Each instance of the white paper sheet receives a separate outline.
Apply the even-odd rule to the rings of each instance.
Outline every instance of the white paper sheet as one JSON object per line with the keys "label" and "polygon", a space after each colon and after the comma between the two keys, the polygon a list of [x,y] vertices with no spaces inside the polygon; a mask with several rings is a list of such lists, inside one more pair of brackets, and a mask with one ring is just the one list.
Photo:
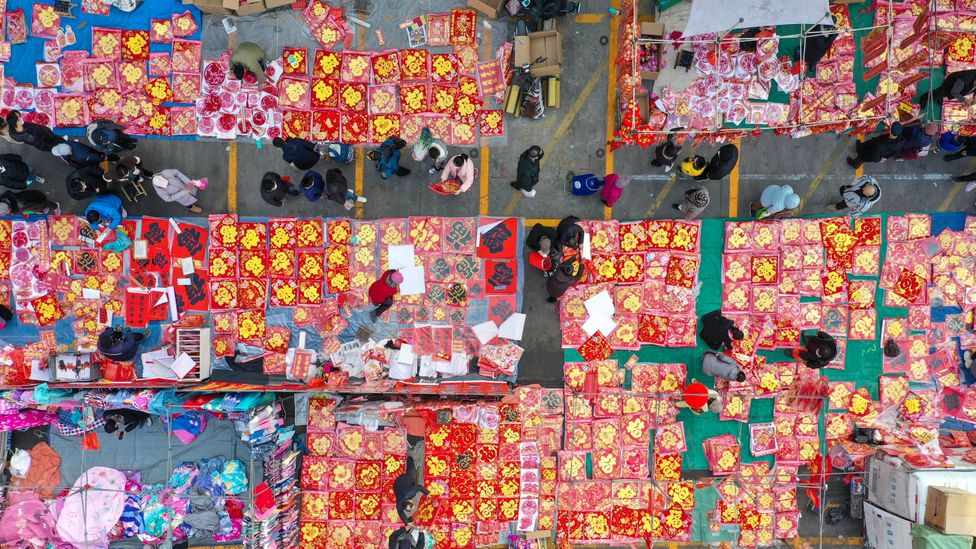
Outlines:
{"label": "white paper sheet", "polygon": [[183,379],[196,365],[196,363],[187,353],[181,353],[176,359],[170,367],[175,372],[179,379]]}
{"label": "white paper sheet", "polygon": [[604,290],[584,302],[584,306],[587,312],[591,316],[612,316],[615,312],[615,308],[613,299],[608,292]]}
{"label": "white paper sheet", "polygon": [[415,355],[411,344],[402,344],[400,349],[397,354],[396,362],[401,364],[412,365],[415,361]]}
{"label": "white paper sheet", "polygon": [[617,323],[613,321],[612,317],[600,315],[598,316],[591,316],[586,320],[582,326],[583,330],[590,336],[599,331],[607,338],[617,326]]}
{"label": "white paper sheet", "polygon": [[592,260],[592,255],[590,235],[588,232],[584,232],[583,241],[581,245],[581,254],[584,259],[588,260]]}
{"label": "white paper sheet", "polygon": [[136,259],[148,259],[148,241],[143,239],[138,239],[133,242],[133,257]]}
{"label": "white paper sheet", "polygon": [[414,266],[416,267],[403,268],[398,271],[405,277],[403,281],[399,286],[399,291],[402,296],[417,295],[426,293],[425,276],[425,271],[423,266]]}
{"label": "white paper sheet", "polygon": [[194,264],[194,260],[191,258],[181,258],[180,263],[183,275],[188,276],[195,271]]}
{"label": "white paper sheet", "polygon": [[526,315],[522,313],[512,313],[498,328],[498,336],[504,338],[515,340],[521,340],[523,335]]}
{"label": "white paper sheet", "polygon": [[82,298],[87,299],[101,299],[101,293],[98,289],[82,288]]}
{"label": "white paper sheet", "polygon": [[413,245],[394,245],[388,247],[389,255],[388,265],[390,269],[399,269],[410,268],[415,266],[415,251]]}
{"label": "white paper sheet", "polygon": [[485,344],[498,336],[499,332],[498,326],[492,321],[491,320],[478,324],[471,327],[472,330],[481,344]]}

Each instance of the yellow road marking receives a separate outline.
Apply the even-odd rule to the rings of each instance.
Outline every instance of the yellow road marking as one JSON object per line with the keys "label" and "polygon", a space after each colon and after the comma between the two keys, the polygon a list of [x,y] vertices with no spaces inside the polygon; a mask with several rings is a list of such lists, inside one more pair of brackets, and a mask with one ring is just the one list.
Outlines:
{"label": "yellow road marking", "polygon": [[673,173],[668,181],[659,193],[657,199],[644,215],[644,218],[649,218],[661,207],[677,181],[677,173]]}
{"label": "yellow road marking", "polygon": [[678,549],[678,545],[677,542],[670,542],[669,545],[669,549]]}
{"label": "yellow road marking", "polygon": [[489,190],[490,186],[489,182],[490,149],[486,146],[482,146],[479,153],[480,163],[480,196],[479,215],[486,216],[489,212]]}
{"label": "yellow road marking", "polygon": [[820,185],[837,160],[845,151],[849,145],[849,140],[845,138],[841,138],[829,155],[814,178],[811,182],[801,202],[801,208],[803,208],[813,196]]}
{"label": "yellow road marking", "polygon": [[733,218],[738,217],[739,180],[742,158],[741,139],[737,139],[733,142],[739,150],[739,157],[730,175],[729,204],[729,217]]}
{"label": "yellow road marking", "polygon": [[[543,150],[547,152],[540,162],[540,169],[545,166],[548,158],[550,158],[552,149],[558,142],[570,127],[601,78],[605,66],[610,64],[605,60],[598,70],[593,74],[580,93],[571,108],[567,113],[549,141]],[[516,192],[504,210],[503,215],[507,216],[511,215],[523,196],[520,192]]]}
{"label": "yellow road marking", "polygon": [[579,23],[589,24],[600,23],[605,19],[606,14],[578,14],[575,19],[576,22]]}
{"label": "yellow road marking", "polygon": [[[604,148],[605,152],[605,174],[614,173],[614,154],[609,145],[613,138],[616,125],[615,117],[617,108],[616,90],[617,86],[617,73],[614,65],[608,65],[607,90],[607,117],[606,136]],[[619,28],[616,18],[611,18],[609,36],[609,59],[616,59],[618,54]],[[604,207],[604,219],[611,219],[612,215],[611,207]],[[620,7],[620,0],[611,0],[611,7],[618,11]]]}
{"label": "yellow road marking", "polygon": [[556,227],[561,220],[553,218],[523,218],[524,224],[526,226],[533,226],[537,223],[541,223],[542,225]]}
{"label": "yellow road marking", "polygon": [[236,141],[229,144],[228,167],[228,190],[227,194],[228,202],[228,213],[237,213],[237,178],[238,156],[238,146]]}
{"label": "yellow road marking", "polygon": [[[355,192],[357,196],[362,196],[364,187],[364,177],[365,151],[360,145],[355,152]],[[358,201],[355,205],[355,219],[362,219],[364,212],[364,204]]]}

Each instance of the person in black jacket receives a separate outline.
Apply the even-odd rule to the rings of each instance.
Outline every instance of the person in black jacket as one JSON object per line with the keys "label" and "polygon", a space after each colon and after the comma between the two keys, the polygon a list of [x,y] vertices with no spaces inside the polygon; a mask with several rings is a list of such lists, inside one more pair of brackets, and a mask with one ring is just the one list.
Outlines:
{"label": "person in black jacket", "polygon": [[129,409],[113,409],[104,411],[103,418],[105,422],[104,428],[105,432],[110,434],[118,432],[118,439],[122,440],[125,434],[143,426],[152,426],[151,415],[145,412]]}
{"label": "person in black jacket", "polygon": [[655,148],[655,158],[651,161],[651,165],[655,167],[665,167],[665,173],[670,172],[673,168],[677,157],[683,147],[674,143],[673,138],[673,134],[669,134],[666,142],[660,145]]}
{"label": "person in black jacket", "polygon": [[546,282],[546,289],[549,295],[548,302],[555,303],[565,292],[579,281],[585,273],[585,269],[581,260],[577,254],[570,254],[572,256],[561,262]]}
{"label": "person in black jacket", "polygon": [[888,159],[900,156],[904,144],[903,128],[902,124],[895,121],[887,132],[863,142],[855,141],[856,153],[855,157],[848,157],[847,162],[852,168],[857,169],[865,163],[882,162]]}
{"label": "person in black jacket", "polygon": [[67,191],[69,196],[75,200],[86,200],[98,194],[109,192],[109,183],[105,180],[103,171],[99,167],[93,166],[85,166],[70,173],[66,178]]}
{"label": "person in black jacket", "polygon": [[744,336],[743,332],[736,327],[734,321],[723,316],[721,310],[717,310],[707,314],[702,317],[702,328],[700,336],[705,343],[713,350],[718,350],[724,345],[725,349],[731,349],[733,339],[737,340],[741,340]]}
{"label": "person in black jacket", "polygon": [[731,143],[722,146],[714,156],[710,160],[706,169],[702,175],[695,179],[721,180],[730,174],[737,164],[739,153],[737,146]]}
{"label": "person in black jacket", "polygon": [[76,169],[85,166],[99,166],[102,162],[107,160],[114,161],[120,160],[118,156],[105,154],[85,144],[78,141],[69,139],[64,142],[53,147],[52,154],[59,158],[69,165]]}
{"label": "person in black jacket", "polygon": [[145,339],[145,334],[134,332],[128,328],[115,327],[109,326],[99,335],[97,343],[97,348],[100,353],[111,360],[119,362],[132,361],[138,351],[140,343]]}
{"label": "person in black jacket", "polygon": [[22,116],[18,110],[11,110],[7,115],[6,120],[9,130],[10,137],[15,141],[30,145],[44,152],[50,152],[55,145],[65,142],[63,138],[57,135],[48,127],[37,124],[24,121]]}
{"label": "person in black jacket", "polygon": [[[942,84],[930,92],[932,100],[941,106],[945,99],[950,99],[962,101],[967,107],[973,104],[974,100],[973,94],[976,89],[976,69],[970,69],[955,72],[948,74]],[[929,100],[929,92],[922,94],[919,100],[920,107],[924,110]]]}
{"label": "person in black jacket", "polygon": [[33,183],[44,183],[44,178],[35,175],[33,168],[24,162],[20,155],[11,153],[0,154],[0,186],[15,190],[24,190],[29,185]]}
{"label": "person in black jacket", "polygon": [[539,182],[540,168],[540,162],[544,155],[543,149],[537,145],[533,145],[524,151],[520,156],[518,162],[516,180],[510,183],[513,188],[522,192],[523,196],[530,198],[535,197],[536,193],[534,186]]}
{"label": "person in black jacket", "polygon": [[807,367],[815,369],[823,368],[831,362],[837,355],[837,347],[835,339],[830,335],[819,330],[815,336],[802,336],[802,341],[805,346],[794,350],[792,354],[793,358],[803,361]]}
{"label": "person in black jacket", "polygon": [[0,194],[0,216],[13,215],[44,215],[52,213],[56,214],[60,211],[59,204],[50,201],[45,193],[37,190],[27,190],[18,192],[8,191]]}
{"label": "person in black jacket", "polygon": [[284,201],[287,196],[296,196],[300,194],[299,192],[290,181],[290,178],[286,178],[275,172],[267,172],[263,177],[261,183],[261,196],[264,201],[273,206],[280,207],[283,205]]}
{"label": "person in black jacket", "polygon": [[[806,32],[803,38],[804,42],[802,50],[803,59],[806,65],[806,72],[815,72],[816,67],[820,60],[825,56],[833,42],[837,39],[838,33],[833,25],[828,26],[824,25],[817,25]],[[801,53],[801,48],[799,45],[794,52],[794,60],[799,60]]]}
{"label": "person in black jacket", "polygon": [[560,221],[556,229],[556,249],[561,255],[563,248],[568,247],[577,249],[582,245],[584,234],[583,228],[579,225],[580,219],[575,216],[567,216]]}
{"label": "person in black jacket", "polygon": [[138,140],[125,133],[125,127],[105,119],[101,119],[95,121],[86,128],[86,131],[89,141],[96,150],[105,154],[114,154],[119,152],[132,150],[136,148]]}
{"label": "person in black jacket", "polygon": [[309,170],[314,167],[321,158],[321,156],[315,144],[305,139],[290,137],[285,139],[279,138],[273,138],[272,143],[274,147],[282,149],[282,159],[294,167],[301,170]]}

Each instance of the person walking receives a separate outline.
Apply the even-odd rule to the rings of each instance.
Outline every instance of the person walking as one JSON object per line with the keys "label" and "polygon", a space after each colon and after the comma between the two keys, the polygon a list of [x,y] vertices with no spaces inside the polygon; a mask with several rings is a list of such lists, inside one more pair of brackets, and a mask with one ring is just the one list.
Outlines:
{"label": "person walking", "polygon": [[860,168],[865,163],[883,162],[889,158],[898,157],[901,153],[904,140],[902,123],[893,122],[887,132],[863,142],[855,141],[856,156],[847,158],[847,163],[854,169]]}
{"label": "person walking", "polygon": [[611,173],[606,176],[604,180],[604,184],[601,190],[601,202],[606,206],[612,208],[622,195],[624,189],[628,186],[630,181],[629,177],[620,177],[616,174]]}
{"label": "person walking", "polygon": [[230,59],[230,63],[233,74],[236,79],[242,80],[248,72],[254,75],[257,79],[258,85],[263,87],[266,81],[266,77],[265,73],[266,67],[266,54],[262,47],[253,42],[242,42],[233,52]]}
{"label": "person walking", "polygon": [[828,204],[825,208],[829,211],[838,211],[849,210],[851,215],[856,217],[861,215],[870,209],[881,197],[881,189],[876,179],[871,176],[862,176],[850,185],[845,185],[840,188],[842,200],[835,204]]}
{"label": "person walking", "polygon": [[68,139],[63,143],[59,144],[52,148],[52,153],[73,168],[77,169],[87,166],[98,166],[106,160],[113,161],[119,160],[118,155],[107,155],[79,141]]}
{"label": "person walking", "polygon": [[322,157],[316,145],[310,141],[301,138],[289,137],[284,139],[279,137],[272,140],[272,145],[282,150],[282,159],[295,168],[301,170],[309,170],[313,168]]}
{"label": "person walking", "polygon": [[650,165],[656,167],[663,167],[666,174],[670,172],[673,168],[679,154],[681,150],[681,146],[675,144],[670,134],[666,142],[656,147],[654,152],[655,156]]}
{"label": "person walking", "polygon": [[24,121],[23,117],[18,110],[10,110],[6,117],[6,122],[10,136],[14,141],[32,146],[44,152],[50,152],[54,146],[64,142],[64,138],[55,134],[51,129],[46,126],[41,125]]}
{"label": "person walking", "polygon": [[125,127],[109,120],[103,119],[95,121],[86,128],[86,135],[93,148],[102,153],[107,155],[119,153],[123,151],[130,151],[136,148],[138,140],[125,133]]}
{"label": "person walking", "polygon": [[368,295],[371,303],[377,307],[369,313],[370,319],[374,322],[393,305],[393,297],[399,292],[399,286],[404,280],[403,274],[393,268],[384,272],[378,280],[372,283],[368,290]]}
{"label": "person walking", "polygon": [[723,316],[721,310],[717,310],[707,314],[702,317],[702,329],[699,335],[709,348],[716,350],[720,350],[724,345],[724,349],[728,350],[732,348],[732,340],[742,340],[744,336],[742,331],[736,327],[735,322],[728,318]]}
{"label": "person walking", "polygon": [[44,183],[45,179],[36,175],[32,167],[25,162],[20,155],[12,153],[0,154],[0,186],[15,190],[23,190],[33,183]]}
{"label": "person walking", "polygon": [[976,69],[970,69],[949,73],[946,77],[942,84],[938,87],[921,95],[919,102],[921,109],[925,109],[930,99],[940,106],[946,99],[950,99],[960,101],[967,107],[971,106],[974,102],[974,91],[976,91]]}
{"label": "person walking", "polygon": [[273,206],[278,207],[282,206],[287,196],[296,196],[300,194],[291,182],[290,178],[284,177],[275,172],[266,172],[263,177],[261,183],[261,196],[264,201]]}
{"label": "person walking", "polygon": [[705,173],[708,166],[708,163],[705,158],[699,155],[694,155],[686,158],[681,162],[679,174],[683,176],[692,178],[696,180],[704,180],[708,178],[707,174]]}
{"label": "person walking", "polygon": [[8,190],[0,195],[0,216],[13,215],[31,215],[35,214],[42,215],[53,214],[57,215],[61,212],[58,204],[49,200],[47,195],[44,192],[36,190],[28,190],[15,192]]}
{"label": "person walking", "polygon": [[84,200],[109,191],[109,183],[104,176],[105,175],[101,168],[93,166],[85,166],[70,173],[66,178],[66,183],[68,195],[75,200]]}
{"label": "person walking", "polygon": [[197,204],[198,200],[197,193],[199,189],[194,181],[177,169],[166,169],[152,177],[153,188],[164,202],[175,202],[185,207],[190,211],[198,214],[204,212]]}
{"label": "person walking", "polygon": [[306,199],[310,202],[314,202],[320,199],[325,194],[325,182],[320,173],[313,170],[309,170],[304,175],[300,183],[300,188]]}
{"label": "person walking", "polygon": [[704,353],[702,360],[702,369],[704,374],[712,377],[724,379],[730,381],[744,382],[746,378],[746,374],[741,370],[739,366],[733,359],[723,352],[713,352],[709,351]]}
{"label": "person walking", "polygon": [[763,191],[759,200],[755,201],[750,204],[750,214],[757,219],[774,219],[788,217],[796,214],[801,200],[798,194],[795,193],[790,185],[769,185]]}
{"label": "person walking", "polygon": [[352,209],[356,202],[363,203],[367,202],[367,198],[358,196],[349,188],[348,183],[341,170],[337,168],[333,168],[326,172],[325,181],[325,195],[329,200],[342,205],[347,211]]}
{"label": "person walking", "polygon": [[97,230],[103,226],[110,231],[116,229],[126,215],[121,198],[117,195],[113,193],[98,194],[94,197],[85,210],[85,217],[93,229]]}
{"label": "person walking", "polygon": [[395,175],[399,177],[404,177],[410,174],[410,170],[400,166],[401,149],[406,146],[406,142],[397,137],[390,137],[383,142],[378,149],[369,152],[367,156],[370,160],[374,161],[376,169],[379,172],[382,179],[387,179]]}
{"label": "person walking", "polygon": [[695,187],[685,192],[684,197],[684,203],[679,204],[677,203],[672,204],[673,209],[684,214],[685,220],[692,220],[698,217],[708,206],[710,199],[708,190],[703,187]]}
{"label": "person walking", "polygon": [[703,174],[705,179],[715,180],[719,180],[723,179],[731,173],[737,164],[739,156],[738,147],[734,144],[730,143],[722,146],[710,160],[706,169]]}
{"label": "person walking", "polygon": [[815,336],[807,336],[801,333],[801,341],[805,347],[795,349],[790,356],[799,361],[803,361],[807,367],[814,369],[819,369],[828,365],[837,356],[837,345],[835,339],[830,335],[822,331],[818,331]]}
{"label": "person walking", "polygon": [[[955,134],[951,134],[953,139],[952,143],[948,145],[944,148],[940,138],[940,148],[949,154],[944,155],[943,160],[948,162],[960,159],[964,157],[972,156],[976,156],[976,136],[959,136]],[[955,145],[954,150],[946,150],[949,148],[953,148],[952,145]]]}
{"label": "person walking", "polygon": [[139,156],[126,155],[121,157],[111,166],[108,174],[115,181],[124,184],[128,182],[141,183],[147,179],[153,177],[154,173],[144,168]]}
{"label": "person walking", "polygon": [[[324,146],[325,154],[332,160],[338,163],[344,164],[351,163],[355,157],[354,150],[350,145],[338,142],[330,143]],[[323,147],[318,147],[322,150],[323,150]]]}
{"label": "person walking", "polygon": [[538,183],[540,172],[540,162],[544,155],[543,149],[537,145],[533,145],[521,153],[518,162],[517,168],[516,181],[511,182],[510,185],[517,190],[521,191],[524,197],[533,198],[537,195],[534,186]]}
{"label": "person walking", "polygon": [[422,129],[420,137],[413,147],[412,154],[412,158],[423,165],[430,163],[428,173],[432,175],[443,170],[449,159],[447,146],[444,142],[433,135],[429,128],[426,127]]}
{"label": "person walking", "polygon": [[961,151],[965,145],[965,141],[969,138],[961,136],[954,132],[950,131],[945,131],[940,134],[938,141],[936,141],[937,151],[942,152],[948,155],[942,159],[949,161],[957,159],[956,157],[948,158],[947,157]]}
{"label": "person walking", "polygon": [[473,183],[475,178],[476,172],[473,161],[465,154],[454,155],[447,163],[441,174],[441,183],[453,180],[457,181],[458,189],[455,194],[460,194],[469,190]]}

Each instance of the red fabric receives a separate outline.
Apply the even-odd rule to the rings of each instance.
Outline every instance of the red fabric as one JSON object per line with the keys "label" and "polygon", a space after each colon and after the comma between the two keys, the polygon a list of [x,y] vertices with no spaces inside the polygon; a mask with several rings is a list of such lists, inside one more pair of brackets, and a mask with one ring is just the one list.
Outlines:
{"label": "red fabric", "polygon": [[617,177],[614,173],[607,176],[604,182],[604,185],[601,190],[601,198],[606,202],[609,207],[613,207],[616,202],[621,196],[623,192],[623,189],[616,186]]}
{"label": "red fabric", "polygon": [[703,408],[707,405],[708,399],[708,388],[703,384],[699,382],[694,382],[685,387],[684,398],[685,402],[690,408],[697,409]]}
{"label": "red fabric", "polygon": [[392,285],[389,279],[390,275],[396,271],[391,269],[384,272],[382,276],[370,286],[368,293],[371,303],[378,305],[393,297],[398,291],[397,285]]}

